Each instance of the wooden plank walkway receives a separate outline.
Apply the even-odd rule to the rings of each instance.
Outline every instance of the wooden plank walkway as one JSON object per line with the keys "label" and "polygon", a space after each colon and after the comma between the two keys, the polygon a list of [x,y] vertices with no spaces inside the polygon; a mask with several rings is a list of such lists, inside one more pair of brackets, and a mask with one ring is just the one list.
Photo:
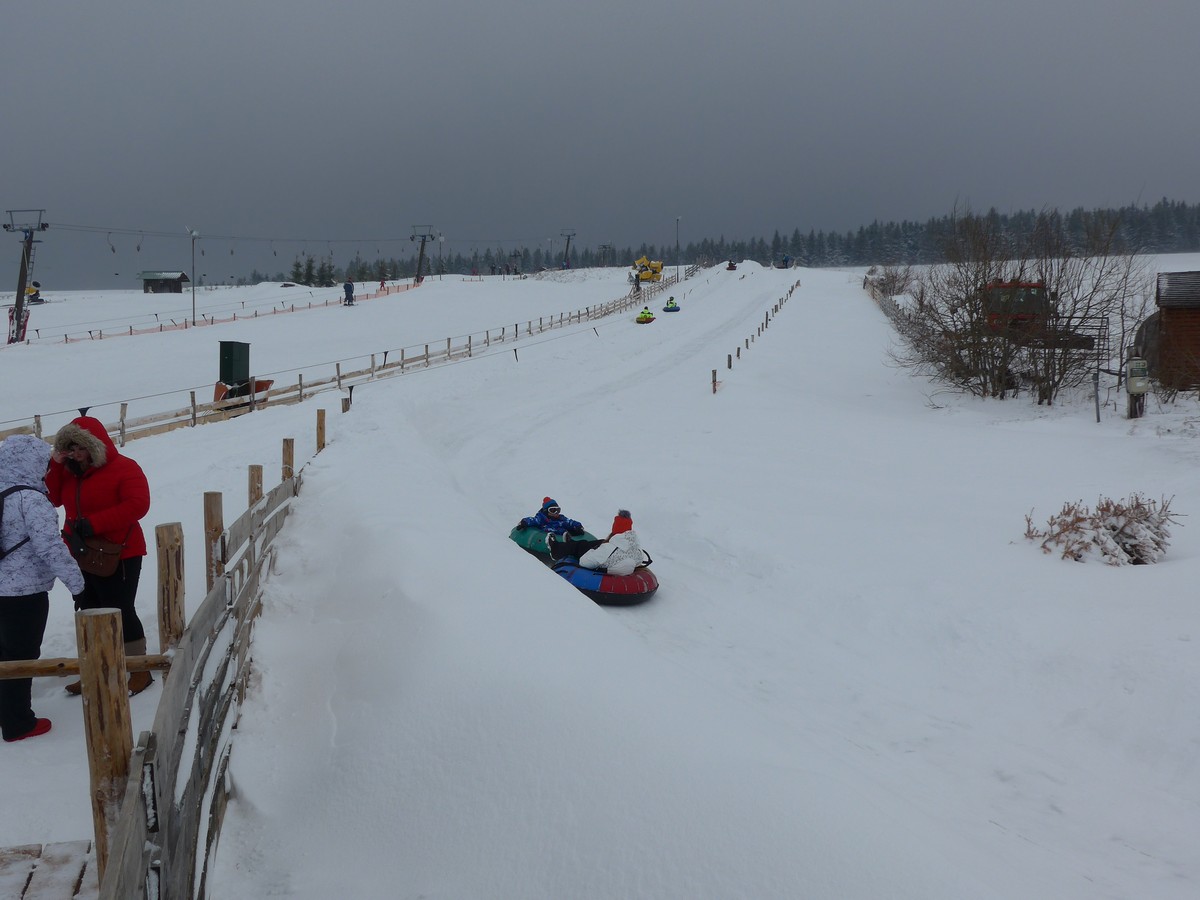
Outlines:
{"label": "wooden plank walkway", "polygon": [[99,894],[92,842],[86,840],[42,845],[27,845],[9,848],[0,848],[0,900],[97,900]]}

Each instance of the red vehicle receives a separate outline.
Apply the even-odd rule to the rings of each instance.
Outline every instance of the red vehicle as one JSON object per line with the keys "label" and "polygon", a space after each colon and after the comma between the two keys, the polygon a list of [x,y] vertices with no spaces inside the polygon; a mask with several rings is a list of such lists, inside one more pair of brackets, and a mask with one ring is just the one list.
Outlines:
{"label": "red vehicle", "polygon": [[1105,331],[1104,323],[1088,324],[1084,318],[1074,318],[1073,323],[1075,330],[1066,327],[1058,317],[1058,293],[1048,290],[1044,282],[1003,281],[995,280],[984,286],[982,293],[986,326],[989,332],[1003,336],[1015,343],[1026,346],[1075,350],[1093,350],[1097,345],[1097,336],[1102,337]]}
{"label": "red vehicle", "polygon": [[1009,333],[1034,334],[1042,332],[1046,329],[1053,310],[1055,297],[1047,291],[1045,282],[995,281],[986,284],[983,290],[984,311],[988,330],[998,333]]}

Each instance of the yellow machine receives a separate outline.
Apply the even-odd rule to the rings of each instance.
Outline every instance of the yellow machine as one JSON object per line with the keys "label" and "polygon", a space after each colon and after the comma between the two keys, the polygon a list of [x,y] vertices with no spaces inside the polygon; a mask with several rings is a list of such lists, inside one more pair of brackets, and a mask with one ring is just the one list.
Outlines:
{"label": "yellow machine", "polygon": [[631,282],[658,282],[662,279],[663,261],[651,261],[644,255],[633,263],[631,272],[629,277]]}

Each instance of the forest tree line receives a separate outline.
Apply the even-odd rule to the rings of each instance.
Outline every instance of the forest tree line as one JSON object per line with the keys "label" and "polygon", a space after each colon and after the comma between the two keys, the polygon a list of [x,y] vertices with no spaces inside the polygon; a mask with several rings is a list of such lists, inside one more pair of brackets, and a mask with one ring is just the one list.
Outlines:
{"label": "forest tree line", "polygon": [[[668,267],[679,263],[753,260],[767,266],[789,257],[799,266],[816,267],[887,265],[924,265],[945,262],[945,250],[963,213],[962,209],[922,222],[877,222],[844,233],[794,229],[789,237],[776,231],[770,240],[762,237],[747,240],[707,239],[682,245],[677,261],[674,246],[643,244],[637,247],[598,249],[582,246],[571,249],[570,268],[627,266],[642,255],[665,262]],[[1099,216],[1117,219],[1117,238],[1124,252],[1154,254],[1200,252],[1200,205],[1163,199],[1154,205],[1091,210],[1079,208],[1064,214],[1052,209],[1002,214],[992,210],[980,216],[999,232],[1017,239],[1032,234],[1046,216],[1060,222],[1066,238],[1084,244],[1089,221]],[[407,280],[417,276],[418,256],[366,259],[358,256],[341,268],[330,259],[307,255],[295,258],[290,271],[271,274],[256,272],[238,282],[287,281],[308,285],[333,285],[348,277],[356,281]],[[489,248],[471,253],[425,254],[421,275],[428,277],[440,274],[475,275],[534,272],[565,267],[562,256],[539,247],[513,249]]]}

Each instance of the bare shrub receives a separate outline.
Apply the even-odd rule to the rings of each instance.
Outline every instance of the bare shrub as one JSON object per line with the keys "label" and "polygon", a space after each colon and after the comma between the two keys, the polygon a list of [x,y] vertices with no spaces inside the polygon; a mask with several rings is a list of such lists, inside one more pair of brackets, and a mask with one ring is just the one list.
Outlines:
{"label": "bare shrub", "polygon": [[1169,525],[1177,522],[1178,515],[1171,512],[1169,498],[1158,502],[1133,494],[1127,500],[1117,501],[1101,497],[1094,512],[1078,501],[1065,504],[1059,513],[1051,517],[1044,530],[1033,526],[1032,512],[1026,516],[1025,538],[1040,542],[1043,552],[1050,553],[1059,550],[1062,558],[1082,562],[1095,550],[1110,565],[1148,564],[1160,561],[1169,545]]}
{"label": "bare shrub", "polygon": [[[891,357],[898,365],[935,377],[971,395],[1004,399],[1026,387],[1039,403],[1053,404],[1062,389],[1081,386],[1110,363],[1110,334],[1115,324],[1122,351],[1133,323],[1144,312],[1148,295],[1146,265],[1122,240],[1119,220],[1114,216],[1079,214],[1068,221],[1054,211],[1040,214],[1030,234],[1009,234],[994,213],[981,216],[955,209],[942,236],[945,263],[907,275],[915,302],[902,310],[888,310],[901,340]],[[881,294],[885,277],[875,273],[869,283]]]}

